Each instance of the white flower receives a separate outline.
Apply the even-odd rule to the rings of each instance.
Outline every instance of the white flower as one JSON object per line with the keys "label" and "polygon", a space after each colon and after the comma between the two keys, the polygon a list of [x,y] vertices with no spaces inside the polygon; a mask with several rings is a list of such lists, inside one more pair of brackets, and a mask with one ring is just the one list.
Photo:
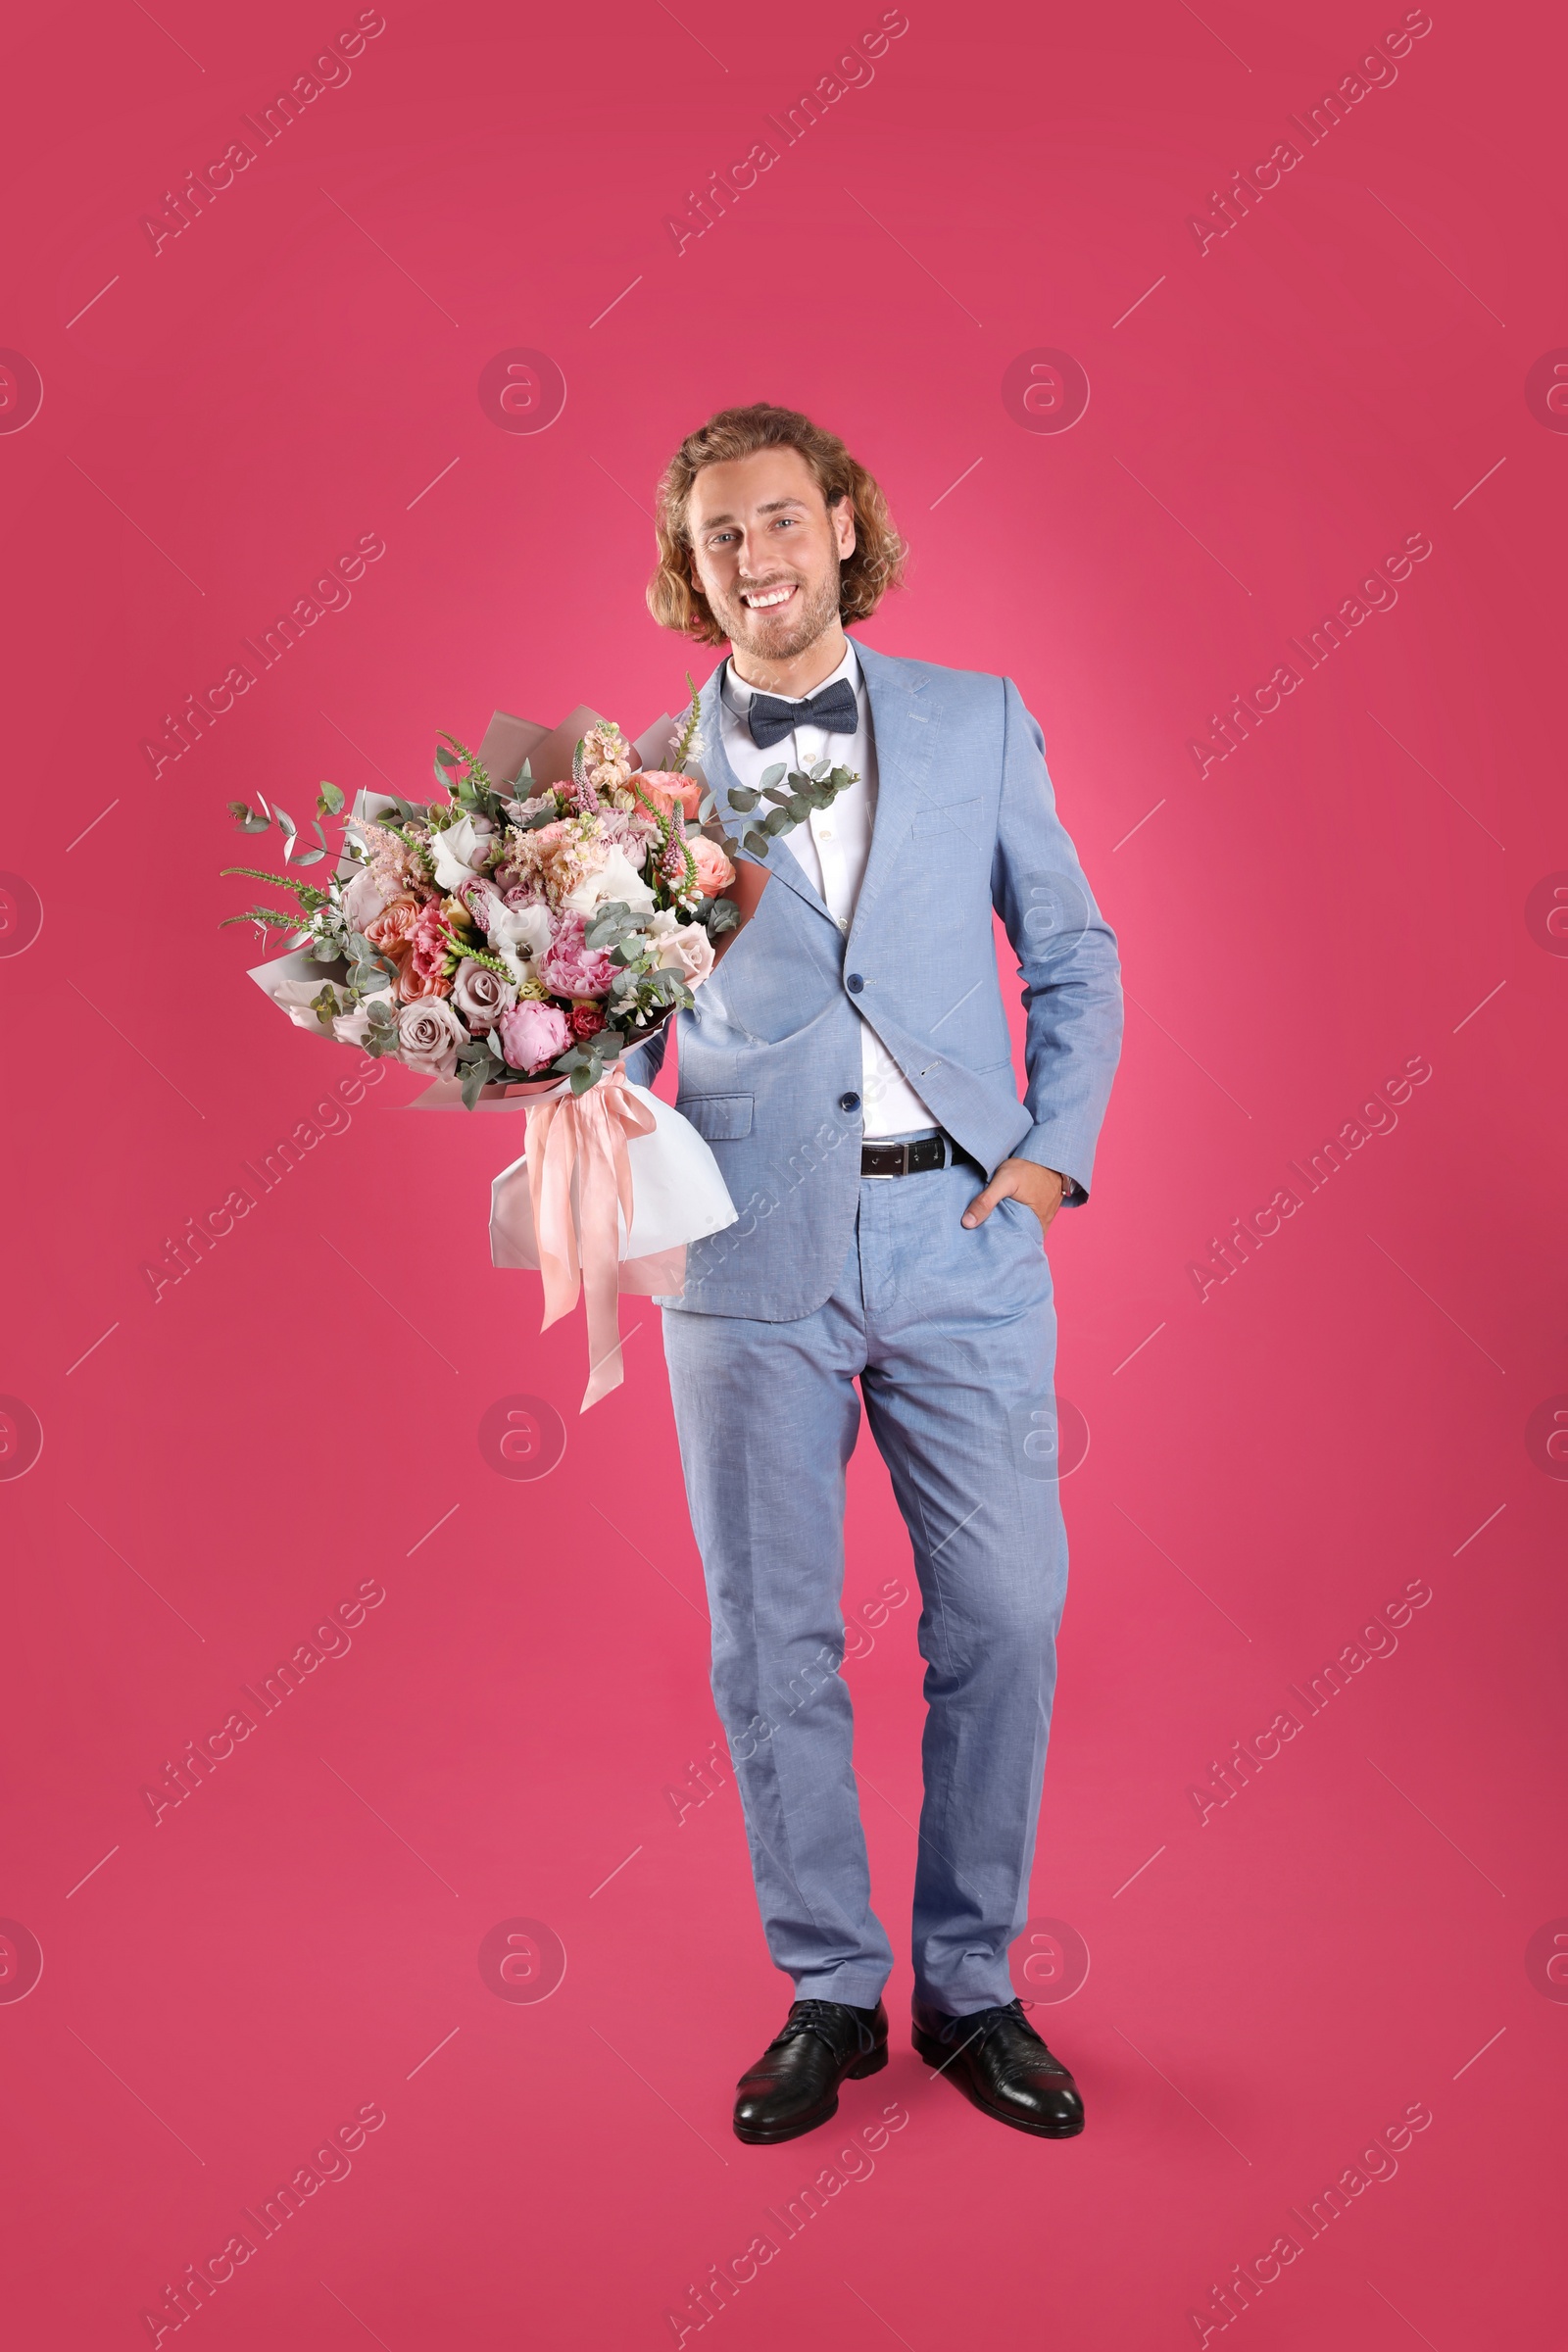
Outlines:
{"label": "white flower", "polygon": [[342,886],[341,901],[345,918],[351,931],[364,933],[365,925],[382,911],[391,893],[391,886],[382,884],[376,876],[361,867]]}
{"label": "white flower", "polygon": [[713,970],[714,953],[707,928],[697,922],[676,927],[660,943],[657,963],[659,967],[677,969],[686,982],[695,989]]}
{"label": "white flower", "polygon": [[536,957],[548,948],[552,934],[552,919],[548,906],[540,903],[514,908],[508,906],[492,892],[487,892],[475,906],[476,916],[498,954],[510,950],[518,951],[530,957]]}
{"label": "white flower", "polygon": [[619,846],[612,846],[604,864],[575,887],[563,901],[563,908],[588,916],[603,902],[623,902],[633,913],[651,912],[655,904],[652,892]]}
{"label": "white flower", "polygon": [[455,893],[472,880],[474,872],[492,844],[493,828],[486,819],[477,819],[466,812],[452,825],[432,834],[428,846],[432,859],[434,879],[439,888]]}

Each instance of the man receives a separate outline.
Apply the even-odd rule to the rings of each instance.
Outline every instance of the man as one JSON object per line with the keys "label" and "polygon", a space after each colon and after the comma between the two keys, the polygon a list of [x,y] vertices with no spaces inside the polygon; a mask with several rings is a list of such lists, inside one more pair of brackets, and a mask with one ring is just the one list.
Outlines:
{"label": "man", "polygon": [[[705,773],[733,834],[754,822],[729,798],[826,758],[858,780],[747,864],[749,919],[679,1022],[679,1107],[710,1144],[741,1215],[734,1227],[691,1248],[684,1294],[660,1302],[683,1468],[712,1613],[712,1689],[731,1748],[768,1947],[798,1993],[781,2034],[741,2082],[733,2129],[754,2144],[794,2138],[836,2113],[840,2083],[885,2066],[890,1943],[873,1911],[852,1759],[852,1700],[841,1678],[844,1478],[864,1406],[907,1527],[923,1599],[924,1789],[913,1907],[914,2046],[993,2118],[1046,2137],[1082,2130],[1082,2099],[1012,1995],[1006,1954],[1025,1918],[1067,1567],[1054,1466],[1054,1310],[1042,1236],[1063,1201],[1083,1202],[1121,1036],[1117,952],[1055,812],[1039,731],[1010,681],[876,654],[844,636],[899,579],[905,556],[878,486],[836,438],[794,412],[763,404],[721,412],[682,444],[661,486],[652,612],[664,624],[731,650],[702,694]],[[997,969],[992,909],[1000,912],[1025,983],[1027,1092],[1018,1102]],[[663,1037],[629,1058],[628,1075],[647,1083],[662,1061]]]}

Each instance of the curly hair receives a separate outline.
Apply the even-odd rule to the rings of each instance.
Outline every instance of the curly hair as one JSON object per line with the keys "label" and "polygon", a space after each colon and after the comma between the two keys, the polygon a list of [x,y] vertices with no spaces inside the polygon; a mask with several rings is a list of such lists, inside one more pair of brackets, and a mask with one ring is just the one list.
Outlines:
{"label": "curly hair", "polygon": [[727,641],[693,574],[688,512],[690,495],[698,473],[707,466],[741,459],[770,448],[793,448],[808,462],[828,507],[850,498],[856,528],[856,547],[840,567],[840,617],[845,622],[867,618],[875,612],[885,592],[901,584],[907,548],[893,525],[884,495],[873,476],[850,455],[843,441],[800,413],[767,402],[721,410],[683,441],[660,481],[656,517],[659,564],[646,591],[649,609],[660,624],[714,646]]}

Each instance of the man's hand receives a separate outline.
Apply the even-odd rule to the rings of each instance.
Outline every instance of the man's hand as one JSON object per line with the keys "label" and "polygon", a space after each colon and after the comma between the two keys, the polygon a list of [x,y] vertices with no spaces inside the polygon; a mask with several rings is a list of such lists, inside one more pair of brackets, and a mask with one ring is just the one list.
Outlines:
{"label": "man's hand", "polygon": [[1028,1160],[1009,1157],[1002,1162],[993,1178],[964,1213],[960,1222],[970,1229],[984,1222],[1001,1198],[1017,1197],[1037,1215],[1043,1236],[1061,1204],[1066,1182],[1060,1173]]}

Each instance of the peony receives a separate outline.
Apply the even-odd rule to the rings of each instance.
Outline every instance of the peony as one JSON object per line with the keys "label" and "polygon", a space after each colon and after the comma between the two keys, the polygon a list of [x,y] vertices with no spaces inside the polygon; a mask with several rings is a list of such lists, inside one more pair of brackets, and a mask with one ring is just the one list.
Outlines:
{"label": "peony", "polygon": [[496,1026],[510,1067],[525,1071],[537,1071],[566,1050],[571,1040],[566,1018],[558,1007],[533,1000],[522,1001],[504,1013]]}
{"label": "peony", "polygon": [[711,898],[723,891],[735,878],[735,867],[717,845],[706,836],[699,834],[688,839],[686,845],[695,860],[698,890],[703,897]]}
{"label": "peony", "polygon": [[579,1040],[600,1033],[606,1026],[604,1010],[601,1004],[591,1000],[574,1004],[568,1016],[568,1021],[572,1036]]}
{"label": "peony", "polygon": [[702,795],[702,786],[688,776],[673,771],[649,770],[637,772],[633,784],[634,790],[644,793],[661,812],[666,815],[674,805],[680,805],[686,819],[696,819]]}
{"label": "peony", "polygon": [[404,1004],[398,1016],[399,1055],[404,1062],[418,1073],[433,1077],[449,1077],[455,1068],[458,1051],[466,1038],[448,1003],[429,999]]}
{"label": "peony", "polygon": [[455,1010],[465,1018],[471,1033],[481,1035],[490,1030],[516,1001],[516,990],[514,984],[486,965],[464,957],[453,978],[452,1003]]}
{"label": "peony", "polygon": [[695,988],[711,973],[715,958],[711,941],[704,925],[693,923],[679,926],[662,936],[658,945],[657,962],[660,967],[678,969],[688,985]]}
{"label": "peony", "polygon": [[546,952],[537,958],[537,971],[540,981],[554,993],[569,997],[604,996],[619,969],[603,951],[587,949],[584,944],[585,920],[581,914],[564,914],[558,918],[553,938]]}
{"label": "peony", "polygon": [[612,844],[596,867],[563,897],[561,904],[564,909],[586,916],[602,903],[612,901],[624,902],[633,913],[651,911],[654,906],[653,894],[620,846]]}
{"label": "peony", "polygon": [[455,823],[432,834],[429,844],[435,881],[442,890],[457,892],[483,863],[495,845],[493,827],[487,819],[465,812]]}

